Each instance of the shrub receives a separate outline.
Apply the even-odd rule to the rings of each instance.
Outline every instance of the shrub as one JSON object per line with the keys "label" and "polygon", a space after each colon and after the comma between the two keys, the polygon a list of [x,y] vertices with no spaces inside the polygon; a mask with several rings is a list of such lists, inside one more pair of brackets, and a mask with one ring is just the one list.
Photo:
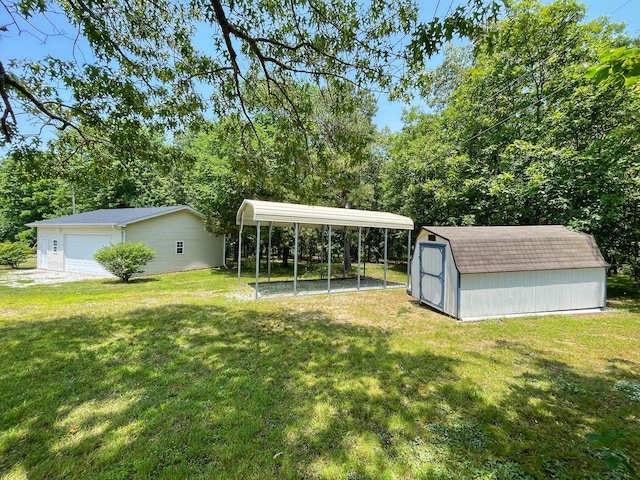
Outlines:
{"label": "shrub", "polygon": [[23,263],[29,256],[33,254],[33,249],[27,244],[19,242],[5,242],[0,244],[0,265],[9,265],[12,269],[17,269],[20,263]]}
{"label": "shrub", "polygon": [[144,268],[148,262],[155,258],[155,251],[151,249],[143,242],[135,243],[121,243],[102,247],[95,253],[94,257],[105,269],[125,282],[128,282],[133,275],[145,272]]}

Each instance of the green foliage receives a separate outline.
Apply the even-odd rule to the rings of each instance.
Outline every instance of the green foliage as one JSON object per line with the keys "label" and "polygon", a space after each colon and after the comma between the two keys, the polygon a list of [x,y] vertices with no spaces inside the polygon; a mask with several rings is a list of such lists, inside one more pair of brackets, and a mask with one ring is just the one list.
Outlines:
{"label": "green foliage", "polygon": [[594,65],[587,69],[584,75],[587,78],[593,78],[597,83],[604,82],[616,86],[633,87],[640,79],[640,47],[634,47],[622,46],[605,52],[598,58],[598,64]]}
{"label": "green foliage", "polygon": [[615,448],[615,444],[628,435],[624,432],[616,429],[607,429],[600,431],[591,433],[586,435],[586,439],[600,446],[597,452],[597,456],[602,460],[608,469],[615,471],[624,468],[633,478],[637,478],[635,470],[628,456],[623,452]]}
{"label": "green foliage", "polygon": [[[419,4],[410,0],[383,0],[367,3],[339,0],[308,2],[240,0],[229,3],[197,0],[177,3],[170,0],[134,3],[120,0],[100,0],[87,4],[65,3],[59,6],[54,0],[24,0],[4,6],[14,22],[7,26],[8,34],[17,36],[25,30],[45,44],[46,36],[69,30],[68,55],[63,54],[63,40],[43,59],[18,58],[2,68],[0,90],[4,99],[2,122],[3,142],[16,140],[17,118],[9,114],[16,109],[27,111],[42,122],[81,132],[87,146],[99,142],[117,151],[139,151],[138,133],[146,127],[159,132],[180,132],[200,126],[205,114],[221,117],[238,114],[255,121],[266,111],[287,111],[294,119],[305,112],[305,101],[296,96],[297,83],[312,80],[319,85],[330,85],[335,81],[349,81],[361,87],[390,88],[407,57],[411,57],[413,66],[437,51],[440,44],[454,35],[477,37],[487,21],[496,17],[501,2],[472,0],[425,25],[418,23]],[[82,62],[66,60],[79,48],[87,52]],[[398,41],[398,35],[414,35],[409,47]],[[99,135],[84,133],[84,126],[94,127]],[[52,33],[34,26],[51,25]],[[204,37],[211,39],[200,49]],[[296,130],[301,131],[303,125],[296,123]],[[403,87],[412,82],[404,78]],[[264,83],[265,89],[253,88]]]}
{"label": "green foliage", "polygon": [[616,382],[614,386],[614,390],[622,391],[633,401],[640,402],[640,383],[638,383],[626,380],[621,380]]}
{"label": "green foliage", "polygon": [[145,265],[156,257],[155,251],[151,249],[142,242],[133,243],[128,242],[101,247],[95,254],[94,258],[106,269],[111,273],[127,283],[133,275],[143,273]]}
{"label": "green foliage", "polygon": [[623,271],[640,276],[640,167],[638,160],[640,137],[637,113],[640,109],[640,97],[633,92],[600,86],[584,78],[584,65],[593,63],[597,52],[627,41],[621,34],[621,27],[601,19],[585,23],[585,6],[575,1],[560,0],[549,4],[527,1],[511,5],[508,16],[493,25],[491,44],[480,42],[475,50],[448,49],[443,66],[423,76],[421,89],[437,112],[428,114],[411,111],[406,114],[404,130],[387,138],[387,149],[390,159],[384,171],[384,202],[389,210],[401,212],[413,218],[417,224],[476,225],[562,224],[592,234],[615,272]]}
{"label": "green foliage", "polygon": [[0,244],[0,265],[7,265],[14,269],[18,269],[19,265],[29,258],[29,256],[33,254],[33,249],[27,244],[19,242],[4,242]]}

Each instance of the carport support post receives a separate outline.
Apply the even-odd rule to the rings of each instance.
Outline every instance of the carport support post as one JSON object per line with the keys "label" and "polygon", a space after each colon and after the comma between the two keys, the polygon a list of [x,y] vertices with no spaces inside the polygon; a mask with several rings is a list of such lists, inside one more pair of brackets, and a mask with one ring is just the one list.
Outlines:
{"label": "carport support post", "polygon": [[295,233],[294,250],[294,295],[297,294],[297,281],[298,259],[298,243],[299,227],[299,223],[295,223],[294,226]]}
{"label": "carport support post", "polygon": [[269,222],[269,232],[267,258],[268,280],[269,284],[270,282],[271,268],[271,258],[272,238],[272,234],[273,222]]}
{"label": "carport support post", "polygon": [[243,228],[244,212],[243,212],[240,225],[238,237],[238,283],[240,283],[241,271],[241,267],[242,245],[242,232]]}
{"label": "carport support post", "polygon": [[327,279],[327,287],[328,293],[330,293],[331,283],[331,265],[332,245],[331,240],[332,233],[332,229],[331,225],[328,225],[328,247],[327,264],[328,268]]}
{"label": "carport support post", "polygon": [[410,272],[411,250],[411,230],[408,230],[408,234],[407,253],[407,278],[406,285],[408,289],[410,286]]}
{"label": "carport support post", "polygon": [[387,282],[387,257],[388,235],[388,228],[385,228],[384,231],[384,275],[383,288],[386,288]]}
{"label": "carport support post", "polygon": [[256,266],[255,289],[255,298],[258,299],[259,297],[259,278],[260,256],[260,221],[258,221],[256,226],[257,230],[256,241]]}
{"label": "carport support post", "polygon": [[360,274],[361,254],[361,233],[362,227],[358,227],[358,253],[357,274],[357,289],[359,292],[360,288],[360,284],[361,278]]}

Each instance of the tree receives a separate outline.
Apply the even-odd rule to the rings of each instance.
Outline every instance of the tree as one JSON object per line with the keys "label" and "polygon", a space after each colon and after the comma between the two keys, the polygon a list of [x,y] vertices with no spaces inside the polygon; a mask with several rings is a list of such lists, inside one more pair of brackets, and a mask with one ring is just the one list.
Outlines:
{"label": "tree", "polygon": [[[273,103],[289,111],[294,120],[298,119],[300,105],[290,89],[301,79],[328,89],[334,81],[348,81],[363,89],[373,85],[388,89],[397,80],[396,73],[406,63],[412,73],[423,68],[424,57],[436,52],[444,40],[455,36],[480,37],[486,22],[498,15],[498,1],[471,0],[444,16],[425,23],[418,22],[418,5],[410,0],[376,0],[362,4],[353,0],[303,0],[294,2],[241,0],[226,4],[218,0],[130,2],[121,0],[19,0],[0,3],[10,22],[0,26],[6,37],[29,33],[44,43],[53,36],[68,39],[69,53],[61,55],[58,50],[40,60],[19,58],[0,64],[1,129],[3,142],[10,142],[19,135],[17,112],[24,112],[40,122],[76,132],[88,143],[96,141],[95,134],[85,132],[84,126],[92,126],[117,149],[128,143],[142,127],[172,131],[197,127],[207,110],[219,117],[239,111],[251,124],[260,110]],[[252,89],[255,84],[264,84],[265,89]],[[398,41],[410,34],[410,43]]]}
{"label": "tree", "polygon": [[[494,24],[491,48],[468,49],[466,55],[457,51],[436,71],[424,76],[425,81],[443,83],[446,89],[438,91],[428,82],[422,90],[439,109],[435,114],[409,114],[402,132],[389,138],[390,161],[385,172],[386,202],[400,208],[419,222],[441,224],[511,225],[560,223],[594,235],[606,258],[616,268],[624,267],[637,274],[640,233],[638,146],[640,142],[638,116],[640,98],[635,90],[623,90],[604,83],[598,84],[584,78],[584,64],[594,64],[599,52],[630,41],[622,35],[622,27],[602,19],[584,22],[585,6],[570,0],[562,0],[547,4],[525,1],[513,5],[506,18]],[[403,201],[394,200],[394,191],[403,191]]]}
{"label": "tree", "polygon": [[14,269],[18,268],[20,264],[24,262],[29,256],[33,254],[33,249],[24,243],[18,242],[5,242],[0,244],[0,265],[7,265]]}
{"label": "tree", "polygon": [[105,269],[122,280],[127,283],[133,275],[143,273],[145,265],[155,257],[155,251],[151,249],[143,242],[132,243],[126,242],[101,247],[95,254],[94,257]]}

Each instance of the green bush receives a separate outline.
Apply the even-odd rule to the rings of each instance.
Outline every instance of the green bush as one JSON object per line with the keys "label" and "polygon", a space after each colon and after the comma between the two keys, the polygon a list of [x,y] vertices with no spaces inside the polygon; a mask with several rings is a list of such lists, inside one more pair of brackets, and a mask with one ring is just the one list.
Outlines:
{"label": "green bush", "polygon": [[0,244],[0,265],[9,265],[12,269],[17,269],[19,265],[25,261],[29,256],[33,254],[33,249],[27,244],[19,242],[5,242]]}
{"label": "green bush", "polygon": [[150,248],[143,242],[135,243],[121,243],[102,247],[95,253],[94,257],[105,269],[125,282],[128,282],[133,275],[145,272],[144,268],[148,262],[155,258],[155,251]]}

